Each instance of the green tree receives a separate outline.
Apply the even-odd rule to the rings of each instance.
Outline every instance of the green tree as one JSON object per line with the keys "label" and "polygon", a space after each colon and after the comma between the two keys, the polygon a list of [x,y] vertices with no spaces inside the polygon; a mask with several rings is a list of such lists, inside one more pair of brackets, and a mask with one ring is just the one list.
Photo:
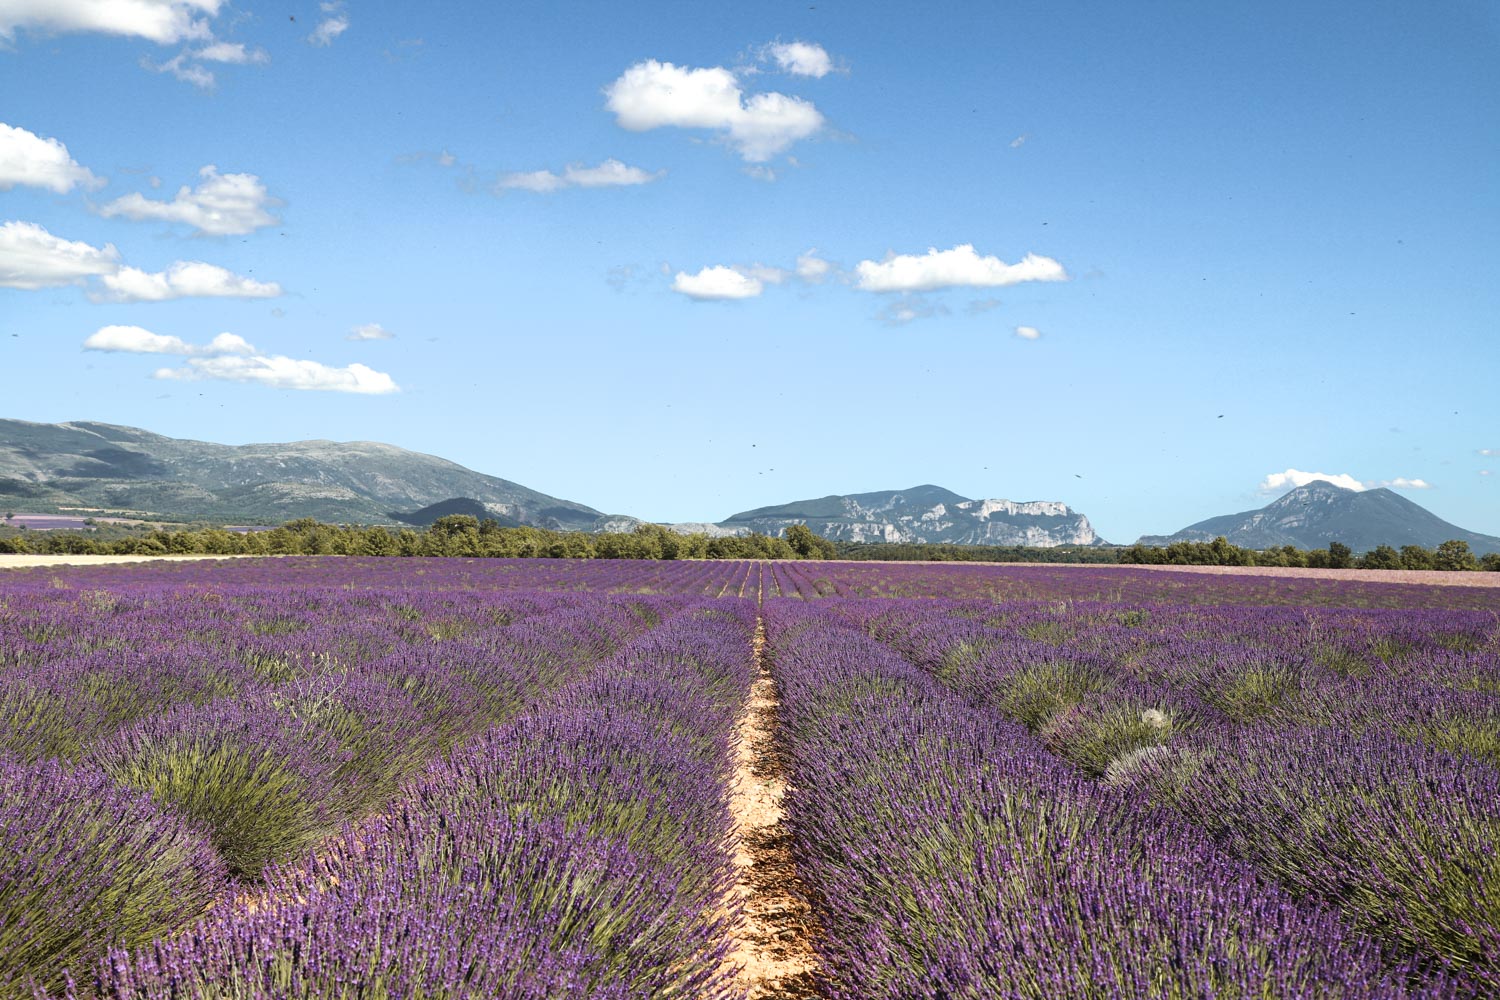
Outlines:
{"label": "green tree", "polygon": [[1451,539],[1441,543],[1437,549],[1434,560],[1436,569],[1447,571],[1474,571],[1480,568],[1478,561],[1471,551],[1467,542],[1459,539]]}
{"label": "green tree", "polygon": [[1388,545],[1379,545],[1362,556],[1359,561],[1360,568],[1366,569],[1389,570],[1396,570],[1401,568],[1401,556],[1394,548]]}
{"label": "green tree", "polygon": [[1417,545],[1405,545],[1400,549],[1401,561],[1401,568],[1405,570],[1424,570],[1436,568],[1435,558],[1432,551]]}
{"label": "green tree", "polygon": [[1328,547],[1328,568],[1342,569],[1349,568],[1353,565],[1352,551],[1348,545],[1334,540]]}
{"label": "green tree", "polygon": [[1493,572],[1500,572],[1500,552],[1493,552],[1485,555],[1480,559],[1480,565],[1483,570]]}

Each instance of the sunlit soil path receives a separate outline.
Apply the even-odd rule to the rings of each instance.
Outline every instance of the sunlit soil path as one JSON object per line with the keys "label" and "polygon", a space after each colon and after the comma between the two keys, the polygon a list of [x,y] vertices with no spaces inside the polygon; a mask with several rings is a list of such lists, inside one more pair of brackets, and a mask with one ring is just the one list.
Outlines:
{"label": "sunlit soil path", "polygon": [[160,561],[189,561],[268,558],[280,558],[275,556],[202,554],[163,554],[141,555],[87,554],[22,554],[2,553],[0,557],[0,569],[18,569],[42,566],[100,566],[130,563]]}
{"label": "sunlit soil path", "polygon": [[813,932],[809,910],[790,853],[791,836],[785,826],[782,802],[786,786],[783,763],[774,737],[778,703],[775,683],[764,659],[765,627],[758,617],[754,639],[755,674],[748,701],[737,724],[737,740],[730,806],[734,824],[734,862],[740,873],[734,891],[743,908],[743,920],[735,930],[735,945],[728,962],[739,968],[739,979],[750,1000],[791,1000],[815,996],[814,975],[817,965],[811,943]]}

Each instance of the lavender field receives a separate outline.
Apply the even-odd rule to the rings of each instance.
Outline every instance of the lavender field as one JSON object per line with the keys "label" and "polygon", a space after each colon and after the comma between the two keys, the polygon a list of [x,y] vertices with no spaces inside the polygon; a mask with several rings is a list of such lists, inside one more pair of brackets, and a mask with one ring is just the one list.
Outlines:
{"label": "lavender field", "polygon": [[0,572],[0,998],[1481,997],[1500,994],[1500,590],[1348,581],[1190,575],[1122,568],[911,564],[287,558]]}

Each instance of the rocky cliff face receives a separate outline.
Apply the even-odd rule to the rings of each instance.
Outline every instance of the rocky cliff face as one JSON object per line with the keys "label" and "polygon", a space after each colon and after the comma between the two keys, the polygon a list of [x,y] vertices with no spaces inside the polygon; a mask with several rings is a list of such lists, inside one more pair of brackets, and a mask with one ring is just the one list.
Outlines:
{"label": "rocky cliff face", "polygon": [[775,535],[793,524],[806,523],[812,531],[832,540],[856,542],[936,543],[1044,547],[1103,544],[1084,515],[1057,501],[1018,502],[1000,499],[968,499],[937,486],[925,485],[906,490],[831,496],[741,512],[719,523],[721,527],[747,529]]}

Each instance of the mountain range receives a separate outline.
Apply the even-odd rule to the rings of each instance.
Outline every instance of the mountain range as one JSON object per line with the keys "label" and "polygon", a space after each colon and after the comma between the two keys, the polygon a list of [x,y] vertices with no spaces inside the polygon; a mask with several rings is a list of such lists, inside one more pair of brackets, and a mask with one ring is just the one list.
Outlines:
{"label": "mountain range", "polygon": [[[86,421],[52,424],[0,419],[0,502],[9,508],[144,514],[172,520],[277,523],[306,516],[327,522],[426,525],[449,513],[493,518],[505,526],[529,525],[557,530],[628,531],[645,522],[629,515],[606,515],[596,509],[474,471],[444,459],[379,443],[315,441],[234,446],[170,438],[136,428]],[[806,523],[817,533],[837,540],[1012,545],[1102,544],[1085,516],[1056,501],[971,500],[940,487],[927,485],[906,490],[831,496],[742,512],[720,522],[670,524],[675,530],[720,535],[781,532],[791,524]]]}
{"label": "mountain range", "polygon": [[233,446],[170,438],[135,428],[94,422],[46,424],[0,419],[0,502],[10,506],[47,506],[141,512],[174,519],[274,523],[304,517],[339,523],[395,523],[395,513],[458,498],[469,498],[502,522],[569,530],[591,530],[603,513],[583,505],[547,495],[509,481],[478,473],[445,459],[374,442],[309,441]]}
{"label": "mountain range", "polygon": [[[426,525],[449,513],[493,518],[503,526],[536,526],[555,530],[628,531],[646,522],[549,495],[433,456],[374,442],[307,441],[234,446],[171,438],[136,428],[89,421],[52,424],[0,419],[0,506],[16,511],[139,514],[165,520],[271,524],[306,517],[334,523]],[[1104,545],[1085,516],[1061,502],[966,498],[934,484],[901,490],[825,496],[739,512],[721,521],[672,524],[674,530],[714,535],[779,534],[792,524],[805,523],[817,534],[838,541],[1024,546]],[[1388,489],[1353,490],[1314,480],[1257,509],[1203,520],[1171,535],[1142,537],[1145,544],[1211,540],[1221,535],[1239,546],[1319,548],[1338,540],[1359,553],[1380,544],[1434,547],[1447,539],[1463,539],[1475,553],[1500,552],[1500,538],[1460,529]]]}
{"label": "mountain range", "polygon": [[1260,549],[1289,545],[1304,549],[1321,548],[1338,541],[1356,552],[1364,552],[1382,544],[1398,548],[1406,544],[1434,548],[1446,540],[1464,540],[1477,555],[1500,551],[1500,537],[1474,533],[1443,520],[1419,505],[1386,488],[1355,491],[1320,479],[1296,488],[1259,509],[1205,519],[1168,536],[1143,536],[1141,544],[1164,545],[1179,541],[1210,541],[1219,536],[1243,548]]}

